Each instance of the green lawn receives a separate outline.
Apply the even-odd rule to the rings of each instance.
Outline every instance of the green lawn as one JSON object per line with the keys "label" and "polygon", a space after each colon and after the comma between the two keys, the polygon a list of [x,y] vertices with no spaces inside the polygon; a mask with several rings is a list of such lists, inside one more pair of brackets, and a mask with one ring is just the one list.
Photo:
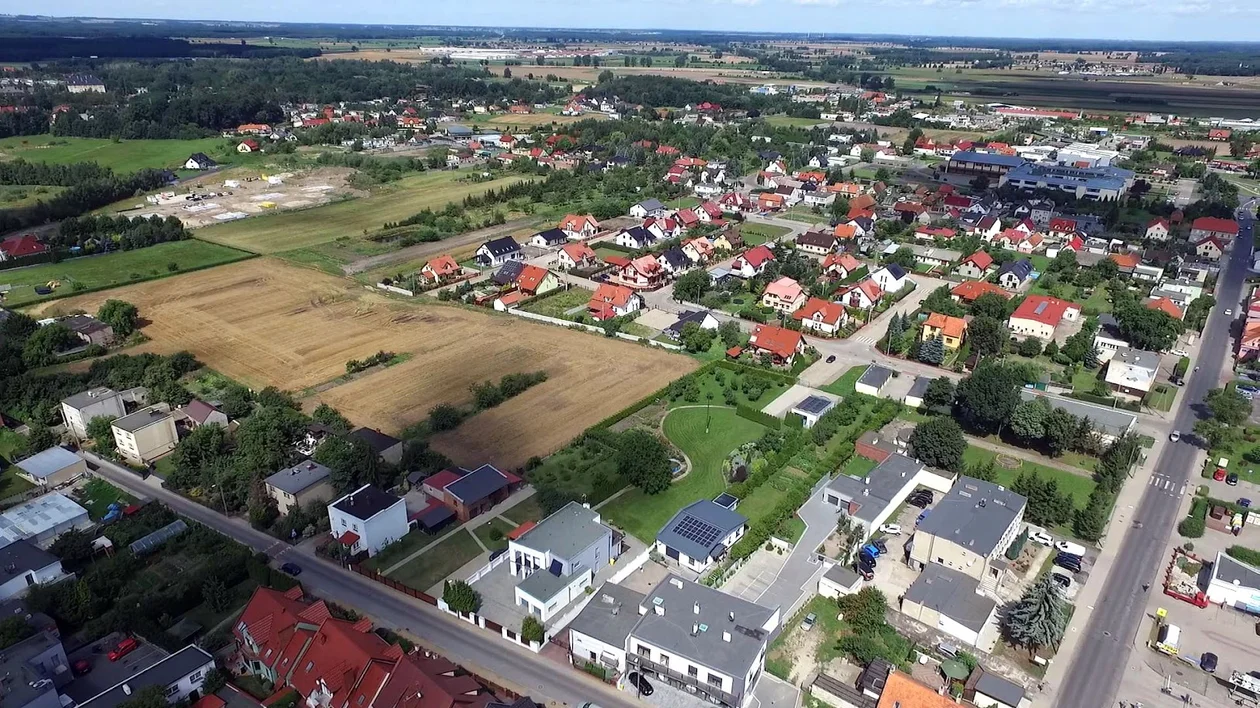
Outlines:
{"label": "green lawn", "polygon": [[92,478],[87,481],[76,494],[76,501],[88,510],[90,518],[94,520],[99,520],[107,514],[109,505],[115,502],[125,506],[134,502],[134,498],[100,478]]}
{"label": "green lawn", "polygon": [[578,287],[573,287],[566,291],[555,294],[549,294],[544,298],[525,302],[519,307],[524,311],[551,317],[566,319],[572,319],[572,316],[566,315],[566,311],[576,307],[583,307],[583,313],[593,294],[591,291]]}
{"label": "green lawn", "polygon": [[661,331],[633,322],[631,322],[621,327],[621,331],[629,335],[636,336],[647,339],[652,339],[659,335]]}
{"label": "green lawn", "polygon": [[[508,542],[505,536],[517,526],[501,518],[496,517],[472,531],[491,552],[508,546]],[[497,529],[498,534],[494,533]]]}
{"label": "green lawn", "polygon": [[835,381],[823,386],[821,390],[844,397],[854,395],[855,391],[855,385],[867,368],[867,365],[859,365],[849,369]]}
{"label": "green lawn", "polygon": [[864,477],[879,464],[875,461],[855,454],[842,466],[840,471],[846,475],[854,477]]}
{"label": "green lawn", "polygon": [[625,251],[601,245],[598,245],[593,249],[596,254],[601,260],[606,259],[611,256],[620,257],[628,257],[628,255]]}
{"label": "green lawn", "polygon": [[1167,412],[1171,410],[1176,394],[1176,390],[1174,387],[1162,384],[1157,384],[1148,395],[1145,402],[1146,405],[1156,410]]}
{"label": "green lawn", "polygon": [[[1086,505],[1089,495],[1097,484],[1087,473],[1077,474],[1035,463],[1024,459],[1019,469],[1007,469],[999,464],[995,466],[998,478],[997,483],[1010,488],[1021,472],[1035,473],[1042,479],[1054,479],[1058,484],[1060,492],[1066,492],[1072,495],[1075,507],[1082,508]],[[963,457],[964,465],[983,464],[995,458],[997,453],[987,449],[969,445]]]}
{"label": "green lawn", "polygon": [[8,465],[0,474],[0,498],[5,498],[26,492],[34,488],[34,485],[23,478],[18,476],[18,468],[13,465]]}
{"label": "green lawn", "polygon": [[[6,307],[21,306],[69,295],[86,290],[113,287],[248,258],[252,254],[210,243],[192,239],[97,256],[91,256],[29,267],[0,271],[0,284],[12,286],[4,300]],[[42,286],[52,280],[61,284],[48,295],[39,295],[34,290],[35,285]],[[170,264],[176,264],[176,270],[170,270]]]}
{"label": "green lawn", "polygon": [[1099,379],[1099,371],[1092,370],[1083,367],[1073,375],[1072,380],[1073,391],[1078,392],[1091,393]]}
{"label": "green lawn", "polygon": [[709,411],[708,432],[706,432],[706,408],[672,410],[664,420],[664,431],[669,440],[686,453],[693,466],[690,472],[661,494],[649,496],[637,489],[631,489],[602,509],[609,522],[649,544],[663,525],[682,507],[697,500],[714,498],[727,487],[721,466],[729,453],[742,444],[758,439],[765,429],[761,425],[737,416],[733,409],[714,408]]}
{"label": "green lawn", "polygon": [[16,136],[0,140],[0,155],[35,162],[62,164],[81,162],[95,162],[123,175],[145,168],[176,168],[181,166],[193,152],[202,152],[216,159],[234,157],[237,141],[220,138],[207,138],[191,140],[135,140],[115,141],[107,139],[41,136]]}
{"label": "green lawn", "polygon": [[433,548],[409,562],[388,576],[415,589],[425,592],[467,563],[475,559],[483,553],[475,538],[465,529],[459,529]]}
{"label": "green lawn", "polygon": [[746,517],[753,523],[773,512],[782,499],[786,496],[787,492],[776,487],[773,479],[755,489],[738,504],[738,512]]}
{"label": "green lawn", "polygon": [[[570,498],[594,504],[601,502],[622,488],[625,484],[618,472],[612,451],[596,441],[588,439],[581,443],[571,445],[547,457],[540,466],[529,472],[528,477],[532,482],[568,492]],[[522,518],[526,513],[513,508],[505,512],[508,518],[518,523],[536,519]],[[532,498],[523,503],[538,504]],[[541,518],[541,509],[537,513]]]}
{"label": "green lawn", "polygon": [[383,571],[412,554],[434,542],[444,534],[449,533],[451,529],[447,528],[434,533],[429,533],[420,529],[412,530],[399,540],[383,549],[364,563],[366,567],[379,571]]}
{"label": "green lawn", "polygon": [[820,119],[816,119],[783,115],[773,115],[765,117],[766,123],[772,126],[779,127],[810,127],[827,123]]}
{"label": "green lawn", "polygon": [[518,525],[530,521],[538,521],[542,519],[544,511],[534,495],[505,510],[500,515],[510,520]]}
{"label": "green lawn", "polygon": [[5,185],[0,187],[0,209],[7,209],[24,207],[41,200],[47,201],[65,189],[65,187],[36,185]]}
{"label": "green lawn", "polygon": [[740,228],[740,234],[746,246],[755,246],[760,245],[771,239],[777,239],[791,232],[789,228],[770,224],[750,223],[745,222]]}
{"label": "green lawn", "polygon": [[[743,376],[750,375],[746,373],[736,378],[734,372],[719,368],[714,368],[704,374],[698,376],[700,397],[695,401],[689,401],[684,398],[670,401],[670,407],[711,404],[717,406],[725,406],[724,393],[726,387],[731,387],[736,379],[742,382]],[[747,405],[760,410],[788,390],[789,386],[785,383],[775,380],[758,398],[751,399],[736,385],[736,405]],[[720,374],[726,385],[719,384],[717,378]],[[712,393],[712,400],[708,397]]]}
{"label": "green lawn", "polygon": [[816,213],[809,207],[797,205],[777,214],[776,217],[811,224],[821,224],[825,226],[828,218],[825,213]]}

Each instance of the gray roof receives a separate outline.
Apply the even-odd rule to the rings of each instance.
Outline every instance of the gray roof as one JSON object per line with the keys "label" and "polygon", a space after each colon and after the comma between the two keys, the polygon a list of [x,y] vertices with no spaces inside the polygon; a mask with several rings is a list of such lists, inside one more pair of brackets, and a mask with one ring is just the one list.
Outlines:
{"label": "gray roof", "polygon": [[27,572],[41,570],[60,562],[56,556],[24,540],[18,540],[6,546],[0,547],[0,586],[15,578],[23,575]]}
{"label": "gray roof", "polygon": [[574,579],[573,575],[560,576],[553,574],[547,567],[535,571],[526,578],[520,582],[516,586],[522,591],[545,604],[549,604],[547,601],[570,584]]}
{"label": "gray roof", "polygon": [[171,416],[171,411],[159,408],[147,407],[114,420],[112,426],[121,430],[132,433],[154,424]]}
{"label": "gray roof", "polygon": [[1231,585],[1236,583],[1240,586],[1246,588],[1260,589],[1260,571],[1219,551],[1212,572],[1212,579]]}
{"label": "gray roof", "polygon": [[[741,682],[771,638],[771,632],[762,629],[778,610],[765,607],[671,574],[657,585],[643,603],[646,611],[630,634],[671,654],[735,677]],[[703,625],[705,629],[691,636],[695,624]],[[731,642],[724,641],[723,632],[730,632]],[[658,606],[665,614],[655,614]]]}
{"label": "gray roof", "polygon": [[826,579],[842,587],[853,587],[859,579],[858,574],[849,567],[837,563],[830,568],[824,575]]}
{"label": "gray roof", "polygon": [[[549,553],[568,562],[612,530],[600,523],[598,514],[576,502],[569,502],[567,505],[545,518],[515,541],[518,544],[543,553]],[[599,571],[597,567],[591,571]]]}
{"label": "gray roof", "polygon": [[[936,563],[929,563],[923,571],[905,593],[904,599],[935,610],[973,631],[980,631],[996,608],[996,601],[976,593],[980,582],[971,576]],[[928,519],[937,516],[935,511]]]}
{"label": "gray roof", "polygon": [[330,469],[320,463],[308,459],[293,466],[275,473],[265,479],[267,484],[280,490],[295,495],[327,479],[331,473]]}
{"label": "gray roof", "polygon": [[399,439],[384,433],[376,429],[365,427],[360,427],[349,433],[349,436],[363,441],[375,452],[380,455],[403,442]]}
{"label": "gray roof", "polygon": [[864,479],[841,474],[828,483],[827,488],[841,495],[846,501],[858,503],[858,507],[853,516],[862,521],[872,522],[883,509],[887,508],[898,494],[924,467],[922,463],[900,454],[892,454],[886,460],[870,471]]}
{"label": "gray roof", "polygon": [[[41,631],[24,640],[6,647],[0,655],[0,675],[6,677],[0,691],[0,698],[5,706],[13,706],[20,708],[42,699],[56,705],[58,687],[63,687],[70,679],[69,665],[64,664],[54,668],[49,665],[53,662],[65,660],[64,649],[54,649],[60,642],[59,636],[52,632]],[[59,674],[55,673],[56,668],[62,669],[65,673]],[[45,685],[38,684],[46,679]]]}
{"label": "gray roof", "polygon": [[926,393],[933,379],[925,376],[918,376],[907,393],[908,397],[922,398]]}
{"label": "gray roof", "polygon": [[1021,165],[1026,162],[1022,157],[991,153],[983,153],[972,151],[959,151],[950,156],[950,163],[964,163],[1003,166],[1011,168]]}
{"label": "gray roof", "polygon": [[343,497],[332,504],[334,508],[361,520],[366,521],[382,511],[391,507],[402,500],[397,497],[372,485],[366,485]]}
{"label": "gray roof", "polygon": [[648,211],[652,211],[664,209],[665,205],[658,199],[654,198],[650,198],[641,202],[637,205]]}
{"label": "gray roof", "polygon": [[858,380],[858,383],[868,385],[879,389],[891,378],[894,372],[890,369],[871,364]]}
{"label": "gray roof", "polygon": [[814,395],[810,395],[795,406],[793,410],[799,410],[814,415],[821,415],[826,412],[834,405],[833,401],[822,396]]}
{"label": "gray roof", "polygon": [[1117,349],[1111,360],[1152,371],[1157,371],[1163,356],[1154,352],[1128,347],[1122,347]]}
{"label": "gray roof", "polygon": [[993,552],[1007,530],[1026,505],[1026,499],[1022,496],[993,483],[963,476],[937,504],[930,515],[918,527],[917,531],[950,541],[982,556],[988,556]]}
{"label": "gray roof", "polygon": [[1028,258],[1015,261],[1010,261],[1003,265],[999,271],[999,276],[1008,273],[1012,273],[1021,281],[1027,279],[1031,274],[1034,268],[1032,263]]}
{"label": "gray roof", "polygon": [[1009,706],[1018,707],[1025,694],[1023,687],[996,674],[982,670],[982,674],[975,685],[976,690],[985,695],[996,699]]}
{"label": "gray roof", "polygon": [[[153,664],[113,687],[79,704],[79,708],[113,708],[132,699],[135,693],[145,688],[157,686],[165,688],[204,666],[213,664],[214,660],[211,655],[195,645],[190,645]],[[123,685],[129,686],[129,691],[124,690]]]}
{"label": "gray roof", "polygon": [[625,647],[626,639],[639,619],[638,607],[644,603],[644,595],[629,588],[611,583],[606,583],[595,591],[595,596],[575,619],[568,625],[570,629],[617,647]]}
{"label": "gray roof", "polygon": [[506,487],[510,484],[505,475],[492,465],[486,464],[468,472],[459,479],[446,485],[445,490],[463,503],[468,504],[477,502]]}
{"label": "gray roof", "polygon": [[57,472],[82,461],[78,455],[60,446],[55,446],[14,463],[21,469],[36,479],[43,479]]}
{"label": "gray roof", "polygon": [[657,534],[657,541],[694,559],[706,560],[720,554],[725,549],[720,542],[731,533],[748,522],[746,516],[706,499],[694,502],[680,510]]}
{"label": "gray roof", "polygon": [[[1106,434],[1116,436],[1128,431],[1135,425],[1137,419],[1133,413],[1118,409],[1099,406],[1072,399],[1041,395],[1055,408],[1060,408],[1077,417],[1086,417],[1091,420],[1096,430]],[[1029,388],[1021,389],[1021,396],[1023,400],[1032,400],[1040,395]]]}
{"label": "gray roof", "polygon": [[116,391],[107,387],[97,387],[77,393],[66,398],[62,402],[73,409],[80,410],[92,404],[119,395]]}

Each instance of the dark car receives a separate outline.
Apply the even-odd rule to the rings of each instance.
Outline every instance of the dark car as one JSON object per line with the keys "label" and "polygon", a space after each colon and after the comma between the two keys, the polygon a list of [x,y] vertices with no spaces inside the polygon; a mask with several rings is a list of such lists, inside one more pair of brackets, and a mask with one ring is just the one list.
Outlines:
{"label": "dark car", "polygon": [[931,496],[917,494],[913,494],[907,498],[907,502],[912,505],[919,508],[924,508],[931,504],[932,500]]}
{"label": "dark car", "polygon": [[302,571],[301,567],[294,563],[290,562],[286,562],[280,566],[280,570],[292,576],[296,576],[300,575]]}
{"label": "dark car", "polygon": [[881,538],[875,539],[870,542],[879,550],[880,554],[887,554],[888,551],[885,539]]}
{"label": "dark car", "polygon": [[1248,498],[1240,498],[1236,501],[1238,505],[1244,508],[1248,508],[1252,505],[1252,501]]}
{"label": "dark car", "polygon": [[1206,652],[1200,657],[1200,667],[1204,672],[1213,673],[1217,670],[1218,657],[1214,653]]}
{"label": "dark car", "polygon": [[651,696],[654,690],[650,683],[643,676],[637,672],[631,672],[627,677],[629,684],[635,687],[640,695],[645,696]]}
{"label": "dark car", "polygon": [[832,363],[836,360],[836,356],[834,355],[829,355],[826,359],[826,363]]}
{"label": "dark car", "polygon": [[1075,573],[1081,572],[1081,559],[1077,556],[1061,553],[1053,560],[1055,565]]}
{"label": "dark car", "polygon": [[1233,486],[1237,486],[1239,478],[1237,473],[1229,473],[1225,481],[1227,485]]}

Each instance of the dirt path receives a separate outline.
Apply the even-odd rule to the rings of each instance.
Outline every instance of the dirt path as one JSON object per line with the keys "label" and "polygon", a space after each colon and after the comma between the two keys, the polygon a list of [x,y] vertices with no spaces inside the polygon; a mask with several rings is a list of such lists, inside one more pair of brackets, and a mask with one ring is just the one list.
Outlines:
{"label": "dirt path", "polygon": [[362,258],[342,266],[343,273],[350,276],[392,263],[413,260],[435,256],[466,246],[491,239],[528,226],[537,218],[531,216],[506,222],[503,224],[467,232],[439,241],[422,243],[387,253]]}
{"label": "dirt path", "polygon": [[1015,458],[1085,477],[1091,477],[1092,473],[1087,470],[1040,455],[1034,452],[997,443],[967,435],[967,441],[975,446]]}

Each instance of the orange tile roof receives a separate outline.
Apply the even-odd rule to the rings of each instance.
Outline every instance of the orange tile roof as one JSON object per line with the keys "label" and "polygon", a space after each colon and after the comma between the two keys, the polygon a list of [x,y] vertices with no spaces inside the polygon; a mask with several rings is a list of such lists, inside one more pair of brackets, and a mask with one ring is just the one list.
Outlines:
{"label": "orange tile roof", "polygon": [[966,281],[957,285],[951,289],[951,294],[958,296],[962,300],[968,302],[972,302],[984,294],[993,293],[1008,299],[1012,298],[1014,294],[991,283],[980,281]]}
{"label": "orange tile roof", "polygon": [[586,242],[581,241],[567,244],[561,249],[575,262],[579,262],[585,259],[597,259],[597,255],[589,246]]}
{"label": "orange tile roof", "polygon": [[834,326],[842,320],[844,313],[844,309],[842,305],[817,298],[810,298],[801,309],[797,310],[793,315],[793,319],[800,321],[806,319],[817,320]]}
{"label": "orange tile roof", "polygon": [[939,330],[945,337],[956,338],[961,338],[966,330],[967,325],[964,319],[933,312],[924,323],[924,327],[930,327]]}
{"label": "orange tile roof", "polygon": [[1053,327],[1058,325],[1066,312],[1070,309],[1080,309],[1079,305],[1053,297],[1037,295],[1029,295],[1019,306],[1012,315],[1012,319],[1024,319],[1039,322]]}
{"label": "orange tile roof", "polygon": [[592,215],[581,215],[569,214],[562,219],[559,225],[560,229],[565,230],[580,231],[586,224],[590,224],[593,228],[598,228],[598,222]]}
{"label": "orange tile roof", "polygon": [[602,283],[591,298],[591,305],[606,303],[619,307],[623,307],[627,305],[634,293],[630,289],[625,287],[607,283]]}
{"label": "orange tile roof", "polygon": [[1146,301],[1146,307],[1152,309],[1159,310],[1179,320],[1183,318],[1184,314],[1181,309],[1173,301],[1166,297],[1160,297]]}
{"label": "orange tile roof", "polygon": [[893,670],[889,675],[876,708],[958,708],[958,704],[946,696],[942,696],[926,686],[918,682],[901,672]]}
{"label": "orange tile roof", "polygon": [[844,239],[851,239],[856,236],[857,228],[854,224],[838,224],[834,229],[834,234],[837,238]]}
{"label": "orange tile roof", "polygon": [[444,276],[454,274],[460,272],[460,267],[452,256],[444,254],[433,259],[427,264],[426,268],[440,276]]}
{"label": "orange tile roof", "polygon": [[1140,257],[1134,253],[1130,252],[1128,253],[1116,253],[1110,255],[1110,259],[1122,268],[1133,268],[1140,264]]}
{"label": "orange tile roof", "polygon": [[534,293],[536,290],[544,281],[549,274],[549,270],[533,265],[525,265],[517,279],[517,283],[523,292]]}
{"label": "orange tile roof", "polygon": [[822,267],[824,271],[835,265],[850,273],[860,268],[862,263],[849,253],[831,253],[825,258]]}
{"label": "orange tile roof", "polygon": [[787,359],[795,354],[802,341],[802,333],[771,325],[757,325],[750,340],[750,344],[758,349],[768,351],[782,359]]}

